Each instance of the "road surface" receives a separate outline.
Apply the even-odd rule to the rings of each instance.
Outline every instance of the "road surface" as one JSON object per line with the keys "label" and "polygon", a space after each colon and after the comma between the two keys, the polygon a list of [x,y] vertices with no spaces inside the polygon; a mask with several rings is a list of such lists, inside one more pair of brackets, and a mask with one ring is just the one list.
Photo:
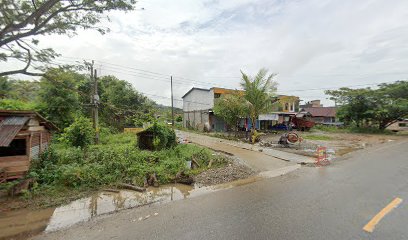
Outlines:
{"label": "road surface", "polygon": [[[186,239],[314,239],[408,239],[408,158],[406,153],[408,140],[396,142],[387,143],[351,154],[328,167],[320,168],[306,167],[281,177],[267,179],[253,183],[193,198],[160,205],[149,206],[125,211],[73,227],[63,231],[39,236],[34,239]],[[403,201],[397,206],[385,207],[397,198]],[[373,232],[369,233],[362,229],[370,222]],[[383,218],[374,218],[378,213],[383,213]],[[139,221],[138,219],[149,215],[148,219]],[[371,221],[379,220],[376,225]]]}

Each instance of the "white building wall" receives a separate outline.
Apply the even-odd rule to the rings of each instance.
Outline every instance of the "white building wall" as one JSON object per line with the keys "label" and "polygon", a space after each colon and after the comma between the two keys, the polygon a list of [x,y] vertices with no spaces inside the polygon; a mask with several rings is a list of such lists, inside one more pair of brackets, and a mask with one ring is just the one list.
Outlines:
{"label": "white building wall", "polygon": [[214,94],[213,90],[198,89],[194,89],[186,95],[183,99],[183,127],[190,127],[201,130],[205,129],[210,130],[209,108],[211,110],[214,106]]}
{"label": "white building wall", "polygon": [[183,111],[186,112],[201,110],[205,110],[212,109],[214,105],[214,95],[213,90],[209,90],[193,89],[190,93],[183,98]]}

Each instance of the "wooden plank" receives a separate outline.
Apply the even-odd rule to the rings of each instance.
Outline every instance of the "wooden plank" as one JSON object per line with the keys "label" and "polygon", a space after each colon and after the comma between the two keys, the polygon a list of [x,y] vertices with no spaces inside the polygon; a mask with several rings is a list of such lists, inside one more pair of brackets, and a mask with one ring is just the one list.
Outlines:
{"label": "wooden plank", "polygon": [[33,131],[31,132],[37,131],[35,132],[40,131],[44,131],[45,130],[44,126],[37,126],[33,127],[29,127],[28,130],[29,131]]}
{"label": "wooden plank", "polygon": [[32,138],[32,134],[30,134],[29,139],[27,142],[26,153],[28,156],[30,162],[31,160],[31,150]]}
{"label": "wooden plank", "polygon": [[28,160],[24,160],[26,161],[12,161],[4,162],[0,162],[0,168],[16,167],[19,166],[29,166],[29,164],[30,164]]}
{"label": "wooden plank", "polygon": [[0,163],[4,162],[17,161],[28,161],[29,159],[27,155],[17,155],[19,156],[14,156],[0,157]]}
{"label": "wooden plank", "polygon": [[39,142],[40,146],[39,152],[41,153],[43,149],[43,135],[41,131],[40,134],[40,144]]}
{"label": "wooden plank", "polygon": [[11,173],[7,173],[6,178],[7,180],[18,179],[23,178],[25,176],[26,172],[24,171],[22,172],[17,172]]}
{"label": "wooden plank", "polygon": [[9,174],[10,173],[17,172],[21,172],[28,171],[29,167],[27,166],[18,166],[16,167],[10,167],[6,168],[6,172]]}

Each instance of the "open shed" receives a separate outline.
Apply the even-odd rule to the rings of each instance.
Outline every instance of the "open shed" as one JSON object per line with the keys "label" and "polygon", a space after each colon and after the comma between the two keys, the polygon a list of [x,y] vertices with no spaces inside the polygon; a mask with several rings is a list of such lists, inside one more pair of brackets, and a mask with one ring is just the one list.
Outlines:
{"label": "open shed", "polygon": [[11,179],[17,179],[23,177],[28,170],[32,159],[38,158],[39,154],[47,148],[51,138],[51,133],[59,128],[50,122],[34,111],[22,111],[0,110],[0,182]]}

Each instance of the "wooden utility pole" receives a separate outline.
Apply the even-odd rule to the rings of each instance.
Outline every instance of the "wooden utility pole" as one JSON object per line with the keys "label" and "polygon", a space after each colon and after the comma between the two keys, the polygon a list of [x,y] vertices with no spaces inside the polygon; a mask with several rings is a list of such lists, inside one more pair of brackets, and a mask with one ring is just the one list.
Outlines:
{"label": "wooden utility pole", "polygon": [[173,79],[171,75],[171,103],[172,119],[172,128],[174,128],[174,112],[173,97]]}
{"label": "wooden utility pole", "polygon": [[93,100],[93,126],[95,130],[95,143],[98,144],[99,142],[99,133],[98,114],[98,109],[99,101],[98,88],[97,75],[97,71],[95,68],[93,76],[94,77]]}

